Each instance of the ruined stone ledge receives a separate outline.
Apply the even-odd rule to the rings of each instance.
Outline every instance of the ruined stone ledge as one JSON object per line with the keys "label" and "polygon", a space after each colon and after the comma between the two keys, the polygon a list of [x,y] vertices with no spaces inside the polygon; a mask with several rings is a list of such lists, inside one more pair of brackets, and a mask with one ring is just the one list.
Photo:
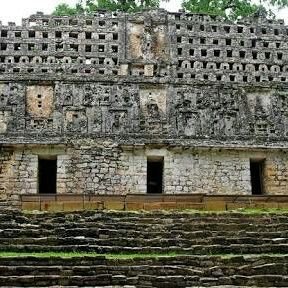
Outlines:
{"label": "ruined stone ledge", "polygon": [[[187,78],[179,79],[172,75],[163,77],[154,77],[132,76],[127,77],[112,75],[98,75],[81,73],[74,75],[75,74],[51,73],[27,73],[19,74],[12,72],[8,72],[4,74],[0,74],[0,82],[13,81],[22,82],[33,81],[43,83],[44,79],[51,82],[61,81],[77,83],[107,83],[124,84],[131,83],[135,84],[170,85],[200,86],[206,85],[210,86],[215,85],[215,86],[238,87],[250,88],[253,84],[253,89],[262,88],[278,88],[287,87],[287,81],[274,81],[270,82],[266,81],[260,82],[244,82],[235,80],[234,82],[195,79]],[[230,71],[227,75],[233,73]],[[220,75],[226,75],[224,72]]]}
{"label": "ruined stone ledge", "polygon": [[224,138],[215,137],[214,139],[209,137],[203,138],[180,137],[176,138],[170,137],[150,135],[136,134],[128,134],[122,135],[116,134],[112,135],[106,134],[99,135],[99,132],[94,136],[90,134],[76,135],[72,133],[62,136],[45,136],[33,133],[28,136],[26,132],[26,136],[17,136],[13,134],[0,135],[0,144],[3,147],[26,147],[26,145],[33,147],[33,145],[43,145],[47,146],[52,145],[61,145],[64,147],[77,147],[77,145],[92,146],[101,143],[106,143],[109,147],[109,144],[120,147],[124,150],[144,149],[142,148],[146,145],[150,147],[160,148],[169,146],[172,149],[207,149],[212,150],[225,149],[223,150],[235,149],[240,150],[253,149],[268,150],[266,149],[281,150],[286,150],[288,147],[288,138],[280,138],[252,137],[238,137]]}

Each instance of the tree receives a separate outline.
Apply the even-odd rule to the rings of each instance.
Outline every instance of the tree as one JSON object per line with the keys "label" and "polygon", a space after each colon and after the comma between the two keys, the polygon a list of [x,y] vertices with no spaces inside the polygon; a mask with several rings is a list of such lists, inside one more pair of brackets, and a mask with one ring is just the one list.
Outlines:
{"label": "tree", "polygon": [[225,17],[229,19],[234,20],[245,17],[251,16],[256,13],[260,13],[270,17],[275,18],[275,14],[274,13],[275,9],[282,9],[288,6],[288,0],[257,0],[259,1],[251,4],[251,0],[183,0],[182,6],[185,10],[196,13],[205,13],[219,15]]}
{"label": "tree", "polygon": [[55,8],[52,14],[56,16],[69,16],[83,13],[84,11],[84,10],[80,2],[76,4],[75,7],[67,5],[66,3],[62,3],[55,7]]}
{"label": "tree", "polygon": [[87,14],[92,13],[98,10],[120,11],[131,12],[135,12],[140,11],[146,8],[158,8],[161,1],[165,1],[166,2],[170,0],[79,0],[79,1],[74,7],[64,3],[59,4],[54,10],[53,15],[60,16],[81,14],[83,13]]}

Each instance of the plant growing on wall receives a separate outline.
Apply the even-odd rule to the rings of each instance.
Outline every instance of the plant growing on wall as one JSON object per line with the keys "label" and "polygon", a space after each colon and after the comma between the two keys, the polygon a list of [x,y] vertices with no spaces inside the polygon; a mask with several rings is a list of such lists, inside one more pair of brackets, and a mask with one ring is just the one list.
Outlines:
{"label": "plant growing on wall", "polygon": [[103,10],[115,11],[136,12],[144,9],[151,8],[157,8],[160,6],[160,2],[166,2],[169,0],[81,0],[74,6],[69,6],[68,4],[64,3],[59,4],[54,10],[53,15],[59,16],[72,15],[83,14],[81,13],[87,14],[92,13],[98,10],[105,9]]}
{"label": "plant growing on wall", "polygon": [[182,7],[187,11],[198,13],[205,13],[219,15],[229,19],[234,20],[254,15],[259,13],[267,17],[267,16],[274,19],[275,15],[273,11],[281,9],[288,7],[288,0],[261,0],[257,1],[243,0],[183,0]]}

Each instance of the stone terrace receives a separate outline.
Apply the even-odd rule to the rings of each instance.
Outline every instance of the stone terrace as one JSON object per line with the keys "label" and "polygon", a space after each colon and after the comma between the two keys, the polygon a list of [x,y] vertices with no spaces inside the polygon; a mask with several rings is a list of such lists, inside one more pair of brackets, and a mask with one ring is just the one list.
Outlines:
{"label": "stone terrace", "polygon": [[[240,213],[229,213],[145,212],[98,212],[92,211],[68,213],[47,213],[27,214],[17,211],[5,211],[0,213],[0,250],[3,251],[0,260],[0,287],[43,287],[59,285],[63,287],[113,287],[157,287],[226,287],[287,287],[288,279],[287,275],[288,267],[287,214],[267,214],[251,215]],[[76,251],[80,254],[65,258],[55,255],[48,258],[33,256],[5,256],[4,251],[25,252],[51,252]],[[95,252],[104,255],[84,256],[81,252]],[[129,257],[128,253],[140,253],[137,257]],[[113,253],[114,257],[104,257],[108,253]],[[152,253],[157,253],[157,257]]]}

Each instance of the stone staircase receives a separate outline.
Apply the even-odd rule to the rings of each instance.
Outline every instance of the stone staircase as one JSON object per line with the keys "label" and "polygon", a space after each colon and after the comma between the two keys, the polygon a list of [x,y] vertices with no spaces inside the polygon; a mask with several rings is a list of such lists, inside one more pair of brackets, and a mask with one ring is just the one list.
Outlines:
{"label": "stone staircase", "polygon": [[137,259],[124,259],[120,260],[106,259],[103,257],[48,258],[26,257],[2,258],[0,262],[0,283],[5,283],[6,286],[31,287],[32,282],[35,287],[51,286],[102,287],[111,285],[115,286],[144,287],[197,287],[201,286],[205,287],[218,286],[222,287],[226,285],[241,286],[276,287],[287,287],[288,279],[287,273],[288,265],[288,257],[270,256],[261,257],[257,256],[250,257],[236,256],[228,258],[209,256],[180,256],[176,257],[168,257]]}
{"label": "stone staircase", "polygon": [[12,212],[5,214],[0,214],[0,251],[79,251],[105,253],[141,252],[156,253],[178,252],[201,255],[206,254],[232,254],[288,253],[288,215],[270,215],[251,216],[238,213],[204,214],[155,212],[147,213],[117,212],[90,212],[27,214],[19,212]]}
{"label": "stone staircase", "polygon": [[[219,213],[141,212],[99,212],[91,211],[67,213],[61,212],[52,214],[46,213],[24,214],[20,211],[1,211],[0,216],[0,250],[20,252],[68,251],[125,254],[131,253],[148,254],[144,257],[116,257],[112,259],[102,256],[79,256],[67,258],[58,256],[46,257],[26,256],[0,257],[0,287],[146,287],[288,287],[288,214],[272,214],[250,215],[239,213]],[[163,254],[167,256],[157,257],[151,253]]]}

